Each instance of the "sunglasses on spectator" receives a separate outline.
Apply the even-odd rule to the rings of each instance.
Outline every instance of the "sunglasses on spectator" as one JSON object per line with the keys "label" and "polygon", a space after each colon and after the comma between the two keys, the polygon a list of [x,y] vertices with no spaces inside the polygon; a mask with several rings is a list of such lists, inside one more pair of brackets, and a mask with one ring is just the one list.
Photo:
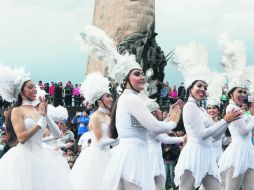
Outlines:
{"label": "sunglasses on spectator", "polygon": [[133,74],[138,77],[141,75],[144,76],[144,72],[142,71],[135,71]]}

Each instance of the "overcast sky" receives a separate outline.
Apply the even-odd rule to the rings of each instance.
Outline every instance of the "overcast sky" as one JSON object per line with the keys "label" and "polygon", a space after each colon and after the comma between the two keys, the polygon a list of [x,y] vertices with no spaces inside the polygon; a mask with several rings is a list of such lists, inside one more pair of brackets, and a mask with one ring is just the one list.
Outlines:
{"label": "overcast sky", "polygon": [[[87,57],[86,53],[80,52],[78,44],[74,42],[74,38],[86,24],[91,24],[93,12],[94,0],[10,0],[0,0],[0,62],[12,66],[25,66],[31,73],[36,83],[40,78],[43,82],[58,81],[63,81],[64,83],[70,79],[73,83],[80,82],[84,79],[85,66]],[[252,20],[254,17],[254,0],[187,0],[180,0],[176,1],[170,0],[156,0],[156,23],[157,41],[166,54],[177,46],[194,41],[203,44],[207,47],[209,63],[210,67],[221,70],[219,64],[221,57],[218,47],[217,42],[218,35],[222,32],[227,32],[232,40],[240,40],[245,43],[248,65],[254,65],[254,56],[253,52],[254,44],[254,23]],[[169,63],[166,69],[166,80],[173,84],[179,84],[182,79],[181,74],[172,66]]]}

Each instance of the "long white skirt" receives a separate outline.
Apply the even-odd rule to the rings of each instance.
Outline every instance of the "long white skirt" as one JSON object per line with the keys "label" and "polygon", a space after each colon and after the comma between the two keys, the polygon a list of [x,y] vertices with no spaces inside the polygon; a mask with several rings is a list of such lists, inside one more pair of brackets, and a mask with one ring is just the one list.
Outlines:
{"label": "long white skirt", "polygon": [[57,162],[43,147],[39,148],[37,147],[33,150],[28,149],[24,146],[20,144],[16,145],[18,146],[12,148],[4,155],[0,161],[0,189],[3,190],[58,190],[71,190],[72,188],[71,182],[69,178],[69,173],[66,172],[66,168],[64,168],[62,164]]}
{"label": "long white skirt", "polygon": [[111,153],[109,148],[104,150],[99,149],[99,147],[95,145],[92,144],[92,145],[88,147],[81,152],[74,165],[70,173],[71,177],[72,185],[73,183],[74,190],[98,190],[101,188],[103,175],[104,177],[105,170],[109,162]]}
{"label": "long white skirt", "polygon": [[149,163],[149,158],[148,145],[145,141],[138,139],[129,139],[120,139],[120,143],[117,147],[113,148],[112,156],[108,166],[105,173],[102,186],[102,190],[116,190],[119,184],[121,179],[123,179],[138,186],[143,190],[155,190],[155,186],[154,179],[152,174],[151,163]]}

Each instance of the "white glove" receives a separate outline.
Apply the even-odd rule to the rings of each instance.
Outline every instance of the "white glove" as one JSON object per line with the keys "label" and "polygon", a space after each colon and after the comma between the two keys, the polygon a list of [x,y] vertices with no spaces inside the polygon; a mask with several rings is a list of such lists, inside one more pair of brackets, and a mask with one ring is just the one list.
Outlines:
{"label": "white glove", "polygon": [[113,147],[119,144],[119,139],[105,138],[101,138],[98,143],[98,145],[100,149],[104,149],[108,147],[109,146],[113,146]]}
{"label": "white glove", "polygon": [[61,132],[58,126],[57,125],[50,116],[46,115],[46,120],[48,124],[48,126],[50,129],[52,133],[55,138],[59,138],[61,136]]}
{"label": "white glove", "polygon": [[45,116],[41,116],[36,124],[37,125],[42,129],[45,129],[47,125],[46,118]]}

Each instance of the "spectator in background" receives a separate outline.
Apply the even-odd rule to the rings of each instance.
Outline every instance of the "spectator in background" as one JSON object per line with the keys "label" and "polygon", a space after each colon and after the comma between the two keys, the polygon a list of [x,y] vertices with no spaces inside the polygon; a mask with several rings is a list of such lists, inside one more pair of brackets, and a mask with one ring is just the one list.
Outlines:
{"label": "spectator in background", "polygon": [[5,130],[5,122],[7,115],[7,113],[9,112],[5,111],[4,110],[3,115],[1,118],[0,125],[0,131],[3,130]]}
{"label": "spectator in background", "polygon": [[80,89],[78,85],[79,84],[75,84],[74,88],[72,90],[72,94],[74,98],[74,104],[75,106],[79,106],[80,104]]}
{"label": "spectator in background", "polygon": [[6,132],[4,131],[0,133],[0,160],[1,158],[10,148],[10,146],[8,144],[8,136]]}
{"label": "spectator in background", "polygon": [[56,86],[55,84],[54,95],[54,106],[56,107],[60,105],[63,105],[63,100],[62,102],[63,95],[63,91],[62,84],[60,81]]}
{"label": "spectator in background", "polygon": [[168,95],[169,88],[168,83],[167,81],[165,84],[164,82],[164,85],[161,90],[161,95],[160,95],[162,102],[163,106],[164,105],[167,99]]}
{"label": "spectator in background", "polygon": [[73,132],[69,130],[67,124],[63,122],[58,122],[58,125],[61,131],[61,143],[63,143],[59,146],[61,146],[63,151],[65,151],[69,148],[71,148],[75,145],[74,144],[75,141]]}
{"label": "spectator in background", "polygon": [[64,97],[65,102],[65,106],[68,107],[70,107],[72,104],[72,86],[70,82],[70,81],[66,83],[66,85],[64,89],[65,99]]}
{"label": "spectator in background", "polygon": [[79,116],[75,118],[75,116],[73,120],[76,119],[77,127],[78,127],[77,134],[77,140],[79,140],[79,139],[82,135],[88,131],[88,124],[90,119],[89,115],[89,111],[88,110],[84,110],[84,112]]}
{"label": "spectator in background", "polygon": [[173,88],[170,93],[170,104],[171,104],[175,103],[178,98],[176,87],[176,85],[174,85]]}
{"label": "spectator in background", "polygon": [[38,86],[43,90],[44,90],[44,86],[41,80],[39,81],[38,82]]}
{"label": "spectator in background", "polygon": [[178,96],[181,100],[185,101],[186,91],[184,85],[184,83],[182,82],[179,87],[178,90]]}
{"label": "spectator in background", "polygon": [[[172,189],[175,190],[177,189],[174,183],[174,169],[176,165],[178,158],[180,154],[180,146],[183,144],[181,143],[177,144],[162,144],[163,155],[165,166],[166,174],[166,178],[165,189],[168,190]],[[176,133],[173,132],[168,135],[171,136],[175,137],[177,136]],[[183,136],[183,134],[180,135]]]}
{"label": "spectator in background", "polygon": [[51,84],[49,88],[49,103],[53,103],[54,101],[54,96],[55,86],[54,82],[51,82]]}
{"label": "spectator in background", "polygon": [[44,89],[46,93],[45,97],[47,101],[48,100],[49,94],[49,83],[44,83]]}

